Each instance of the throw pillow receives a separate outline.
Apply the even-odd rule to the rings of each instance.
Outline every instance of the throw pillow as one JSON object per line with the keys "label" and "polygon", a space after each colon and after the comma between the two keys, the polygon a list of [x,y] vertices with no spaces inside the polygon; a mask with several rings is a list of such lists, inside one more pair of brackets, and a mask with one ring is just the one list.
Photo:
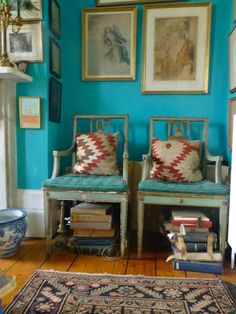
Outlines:
{"label": "throw pillow", "polygon": [[198,141],[171,140],[167,141],[163,141],[159,139],[153,139],[152,144],[152,152],[153,166],[150,173],[150,177],[153,179],[158,179],[171,182],[194,182],[201,181],[203,177],[199,168],[200,164],[200,142]]}
{"label": "throw pillow", "polygon": [[117,162],[116,153],[118,141],[118,133],[111,134],[105,133],[90,133],[86,134],[79,134],[76,139],[77,146],[77,150],[76,154],[77,158],[77,161],[74,167],[74,173],[83,174],[108,175],[113,175],[118,174],[118,168],[116,162]]}

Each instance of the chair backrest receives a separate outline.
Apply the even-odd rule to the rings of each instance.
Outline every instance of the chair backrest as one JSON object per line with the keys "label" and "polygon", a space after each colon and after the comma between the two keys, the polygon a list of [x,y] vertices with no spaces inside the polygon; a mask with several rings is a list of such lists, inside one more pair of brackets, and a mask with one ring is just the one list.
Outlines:
{"label": "chair backrest", "polygon": [[151,151],[152,138],[159,138],[165,140],[177,139],[182,140],[200,140],[206,147],[207,143],[208,123],[208,118],[193,118],[187,117],[189,118],[183,117],[184,118],[176,117],[151,117],[150,121],[149,136],[149,154]]}
{"label": "chair backrest", "polygon": [[112,115],[75,115],[73,125],[73,138],[74,152],[72,156],[72,165],[74,165],[76,160],[76,137],[78,134],[85,133],[99,132],[100,133],[112,133],[119,132],[119,140],[117,152],[118,156],[118,161],[121,165],[120,166],[123,172],[123,179],[127,182],[128,170],[128,115],[122,114],[114,114]]}
{"label": "chair backrest", "polygon": [[208,118],[182,117],[150,117],[149,138],[149,154],[151,154],[151,150],[152,142],[153,138],[158,138],[164,140],[171,140],[175,139],[182,140],[199,140],[201,143],[201,169],[204,177],[206,177],[206,161],[210,155],[208,152],[207,139],[208,141]]}

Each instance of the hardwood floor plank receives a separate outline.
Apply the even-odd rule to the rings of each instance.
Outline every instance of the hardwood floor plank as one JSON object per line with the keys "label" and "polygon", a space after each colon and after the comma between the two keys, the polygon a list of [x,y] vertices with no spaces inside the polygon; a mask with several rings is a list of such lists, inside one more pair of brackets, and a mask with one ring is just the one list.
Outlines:
{"label": "hardwood floor plank", "polygon": [[186,276],[189,278],[216,278],[216,275],[211,273],[207,273],[197,272],[186,271]]}
{"label": "hardwood floor plank", "polygon": [[119,274],[121,275],[126,274],[126,271],[128,263],[128,258],[124,259],[118,259],[114,261],[113,274]]}
{"label": "hardwood floor plank", "polygon": [[231,269],[230,267],[230,263],[226,261],[224,263],[224,270],[223,275],[217,275],[217,277],[221,278],[223,280],[228,281],[226,282],[236,283],[236,271],[235,269]]}
{"label": "hardwood floor plank", "polygon": [[16,254],[10,257],[4,258],[0,258],[0,272],[5,272],[10,269],[13,265],[17,263],[18,259],[19,260],[30,250],[38,243],[42,240],[36,239],[25,239],[22,243],[20,247],[20,248]]}
{"label": "hardwood floor plank", "polygon": [[68,271],[73,272],[82,272],[93,273],[97,273],[97,271],[98,261],[102,258],[98,256],[96,256],[78,255],[73,263],[68,270]]}
{"label": "hardwood floor plank", "polygon": [[129,259],[128,266],[126,272],[126,274],[138,275],[155,276],[155,260],[151,259],[141,259],[143,260],[135,259]]}
{"label": "hardwood floor plank", "polygon": [[103,258],[100,258],[98,263],[97,270],[98,273],[108,273],[112,274],[113,273],[114,265],[114,260],[107,260]]}
{"label": "hardwood floor plank", "polygon": [[171,253],[167,250],[163,250],[165,251],[159,251],[156,256],[156,270],[155,275],[159,277],[186,277],[186,275],[184,271],[174,270],[171,261],[167,262],[166,263],[166,259],[170,254]]}
{"label": "hardwood floor plank", "polygon": [[70,268],[76,257],[76,254],[68,253],[65,256],[65,254],[61,252],[59,253],[53,253],[40,268],[49,270],[49,269],[53,270],[62,271],[66,271]]}

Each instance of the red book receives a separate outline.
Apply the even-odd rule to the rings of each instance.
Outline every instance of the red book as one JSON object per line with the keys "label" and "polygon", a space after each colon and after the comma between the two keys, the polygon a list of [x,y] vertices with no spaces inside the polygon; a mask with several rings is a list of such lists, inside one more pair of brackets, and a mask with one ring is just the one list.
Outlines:
{"label": "red book", "polygon": [[208,220],[209,221],[201,220],[193,220],[195,219],[191,220],[183,219],[184,220],[179,219],[177,220],[171,219],[171,223],[175,226],[180,226],[182,224],[187,226],[198,227],[211,228],[212,226],[212,221]]}

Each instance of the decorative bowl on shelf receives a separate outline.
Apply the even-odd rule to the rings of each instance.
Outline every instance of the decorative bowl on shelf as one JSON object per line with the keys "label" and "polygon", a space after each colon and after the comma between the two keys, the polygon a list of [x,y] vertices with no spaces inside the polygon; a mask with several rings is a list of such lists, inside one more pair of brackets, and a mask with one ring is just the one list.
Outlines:
{"label": "decorative bowl on shelf", "polygon": [[27,225],[26,218],[26,213],[24,210],[15,208],[10,208],[8,209],[4,209],[0,210],[0,257],[8,257],[14,255],[17,251],[19,247],[25,236],[26,229]]}

